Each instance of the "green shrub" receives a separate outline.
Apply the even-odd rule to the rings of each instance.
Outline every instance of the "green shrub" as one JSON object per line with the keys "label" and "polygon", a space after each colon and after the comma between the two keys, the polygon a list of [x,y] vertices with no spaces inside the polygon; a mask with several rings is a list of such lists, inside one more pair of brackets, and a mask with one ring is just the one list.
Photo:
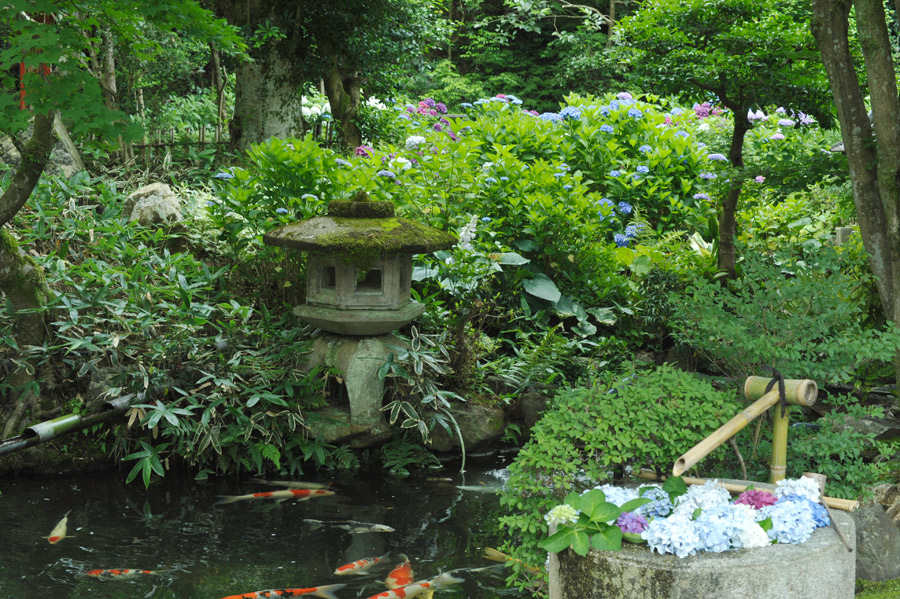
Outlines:
{"label": "green shrub", "polygon": [[[547,531],[541,516],[558,503],[571,491],[581,491],[622,475],[627,466],[634,470],[646,468],[668,471],[678,457],[740,411],[742,407],[735,396],[715,390],[710,384],[693,375],[668,366],[662,366],[654,370],[637,373],[613,387],[598,382],[587,388],[562,390],[553,400],[550,408],[532,430],[532,438],[521,450],[510,468],[510,478],[501,496],[501,502],[508,515],[501,517],[501,525],[510,539],[508,544],[519,558],[532,565],[544,564],[545,553],[536,547]],[[705,471],[714,473],[726,451],[720,448],[698,466]]]}
{"label": "green shrub", "polygon": [[742,277],[726,283],[699,281],[682,293],[673,295],[674,311],[672,326],[677,338],[727,375],[742,381],[751,374],[765,374],[766,367],[774,367],[789,378],[811,378],[822,386],[828,383],[859,383],[862,374],[872,365],[890,363],[900,342],[900,330],[891,324],[880,330],[862,328],[862,308],[851,296],[859,282],[841,272],[840,256],[834,249],[825,246],[807,254],[804,261],[786,256],[782,262],[751,254],[745,258]]}

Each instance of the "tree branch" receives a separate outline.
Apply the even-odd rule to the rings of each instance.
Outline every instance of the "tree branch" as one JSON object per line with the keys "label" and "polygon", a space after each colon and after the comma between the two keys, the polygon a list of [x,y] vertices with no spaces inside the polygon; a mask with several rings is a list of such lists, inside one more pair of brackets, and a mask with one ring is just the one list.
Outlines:
{"label": "tree branch", "polygon": [[53,145],[53,115],[42,114],[38,113],[34,115],[32,136],[26,144],[21,155],[21,161],[11,181],[9,186],[0,198],[0,227],[9,222],[27,201],[35,187],[49,160]]}

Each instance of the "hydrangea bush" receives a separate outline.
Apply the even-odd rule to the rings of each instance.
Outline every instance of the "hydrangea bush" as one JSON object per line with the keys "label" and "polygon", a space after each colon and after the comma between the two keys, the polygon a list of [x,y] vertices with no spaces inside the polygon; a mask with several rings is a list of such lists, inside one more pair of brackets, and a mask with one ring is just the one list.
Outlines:
{"label": "hydrangea bush", "polygon": [[[590,519],[598,530],[603,531],[603,539],[589,544],[596,549],[617,550],[621,545],[621,539],[647,544],[653,552],[673,554],[681,558],[704,552],[720,553],[729,550],[764,547],[772,543],[796,544],[806,542],[815,529],[831,524],[827,513],[821,502],[817,483],[811,477],[779,481],[774,492],[750,489],[732,501],[731,494],[714,479],[686,489],[678,477],[670,477],[664,487],[656,484],[627,488],[602,485],[579,494],[570,494],[565,503],[551,509],[545,518],[555,531],[540,545],[552,553],[570,547],[582,556],[587,554],[588,544],[578,536]],[[597,507],[591,519],[572,506],[583,504],[588,496]],[[603,542],[611,538],[619,539],[619,543]],[[619,532],[611,532],[614,526]]]}

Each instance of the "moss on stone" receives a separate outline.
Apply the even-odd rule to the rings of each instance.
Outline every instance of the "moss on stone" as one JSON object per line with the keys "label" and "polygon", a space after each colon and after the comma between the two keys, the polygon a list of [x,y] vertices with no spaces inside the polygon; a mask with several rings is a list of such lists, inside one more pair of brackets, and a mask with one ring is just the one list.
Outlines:
{"label": "moss on stone", "polygon": [[347,265],[364,271],[379,257],[390,255],[426,253],[451,247],[456,241],[453,235],[417,222],[401,218],[356,218],[325,216],[287,225],[268,233],[264,238],[265,243],[321,255],[334,255]]}
{"label": "moss on stone", "polygon": [[341,200],[334,200],[329,203],[328,210],[328,216],[335,217],[360,218],[389,218],[394,216],[395,211],[393,203],[386,201],[360,201],[355,198],[351,201]]}

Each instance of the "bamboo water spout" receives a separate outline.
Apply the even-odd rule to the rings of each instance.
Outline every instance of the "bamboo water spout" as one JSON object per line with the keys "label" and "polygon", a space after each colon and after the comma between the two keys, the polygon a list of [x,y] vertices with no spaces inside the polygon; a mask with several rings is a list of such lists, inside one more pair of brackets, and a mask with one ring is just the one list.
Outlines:
{"label": "bamboo water spout", "polygon": [[[777,386],[766,393],[765,389],[771,379],[763,377],[751,376],[745,381],[744,392],[747,398],[756,401],[676,460],[673,469],[673,475],[679,476],[697,463],[750,423],[755,418],[779,402],[779,393]],[[782,415],[780,410],[776,410],[774,435],[779,437],[773,440],[772,483],[784,477],[784,466],[786,461],[787,415]],[[816,382],[806,379],[784,381],[787,404],[810,406],[815,403],[818,392]],[[776,472],[780,474],[780,478],[776,478]]]}
{"label": "bamboo water spout", "polygon": [[130,394],[104,402],[101,411],[90,415],[82,416],[75,414],[61,416],[52,420],[41,422],[26,428],[21,435],[0,441],[0,456],[33,446],[71,432],[105,421],[118,414],[124,413],[135,399],[142,400],[143,394],[136,395]]}

